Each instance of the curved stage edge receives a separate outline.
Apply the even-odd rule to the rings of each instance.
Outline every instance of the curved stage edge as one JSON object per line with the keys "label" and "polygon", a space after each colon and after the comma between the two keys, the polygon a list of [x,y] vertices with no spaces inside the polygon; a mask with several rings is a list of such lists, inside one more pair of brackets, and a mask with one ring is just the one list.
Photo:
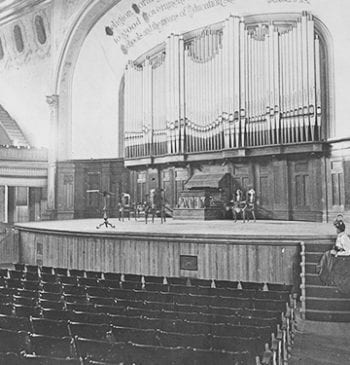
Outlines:
{"label": "curved stage edge", "polygon": [[152,224],[133,220],[120,222],[116,219],[110,219],[116,228],[95,228],[101,222],[100,218],[80,220],[51,221],[17,224],[19,249],[19,262],[31,265],[39,265],[96,271],[130,273],[171,277],[176,276],[183,276],[210,279],[247,281],[291,284],[299,288],[300,274],[300,246],[301,242],[323,244],[327,247],[336,239],[332,224],[320,223],[273,221],[260,221],[247,223],[228,221],[214,221],[170,220],[162,224],[158,219]]}

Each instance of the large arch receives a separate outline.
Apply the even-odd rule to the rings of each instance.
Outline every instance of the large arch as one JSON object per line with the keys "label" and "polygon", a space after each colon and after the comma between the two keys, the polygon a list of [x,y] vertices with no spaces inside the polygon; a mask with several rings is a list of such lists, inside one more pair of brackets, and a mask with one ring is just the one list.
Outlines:
{"label": "large arch", "polygon": [[75,66],[82,46],[87,36],[93,27],[100,18],[121,0],[89,0],[83,8],[78,12],[63,41],[60,49],[57,55],[57,62],[54,67],[53,75],[52,94],[46,98],[51,110],[50,135],[50,147],[48,155],[48,194],[47,199],[48,217],[53,218],[56,216],[56,166],[58,161],[68,160],[72,158],[72,85]]}
{"label": "large arch", "polygon": [[113,7],[121,1],[119,0],[89,0],[87,4],[80,10],[66,35],[57,58],[57,62],[54,73],[53,86],[53,94],[58,96],[56,128],[56,147],[57,149],[56,160],[66,160],[71,158],[72,152],[72,134],[71,130],[72,124],[72,84],[75,66],[82,46],[88,34],[100,18]]}

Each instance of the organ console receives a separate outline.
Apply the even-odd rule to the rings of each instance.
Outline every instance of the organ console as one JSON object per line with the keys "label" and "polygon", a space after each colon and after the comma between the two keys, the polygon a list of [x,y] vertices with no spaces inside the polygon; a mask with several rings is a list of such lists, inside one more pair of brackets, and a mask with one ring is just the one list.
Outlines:
{"label": "organ console", "polygon": [[223,22],[214,25],[196,33],[171,34],[157,51],[135,61],[128,61],[125,71],[125,158],[131,158],[235,149],[258,146],[320,141],[321,137],[322,109],[321,102],[321,86],[320,41],[315,31],[314,21],[311,14],[304,12],[289,23],[275,21],[247,24],[243,18],[231,16]]}

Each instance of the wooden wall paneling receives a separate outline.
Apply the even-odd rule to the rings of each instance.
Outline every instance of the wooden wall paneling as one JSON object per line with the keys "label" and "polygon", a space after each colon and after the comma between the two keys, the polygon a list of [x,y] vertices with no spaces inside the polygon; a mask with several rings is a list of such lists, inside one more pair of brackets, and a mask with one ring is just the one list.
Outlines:
{"label": "wooden wall paneling", "polygon": [[299,160],[295,159],[290,161],[291,203],[292,220],[302,220],[317,221],[317,215],[314,210],[312,201],[316,195],[315,192],[315,182],[313,178],[312,164],[310,159],[306,159]]}
{"label": "wooden wall paneling", "polygon": [[[165,238],[160,240],[118,237],[103,237],[97,236],[48,234],[20,231],[20,242],[21,262],[29,264],[35,264],[38,257],[37,247],[39,243],[43,245],[41,256],[43,265],[73,268],[89,270],[96,270],[166,276],[186,276],[215,279],[270,282],[282,280],[289,284],[293,279],[293,263],[298,262],[298,244],[290,246],[285,246],[282,241],[274,244],[262,243],[241,243],[233,241],[223,242],[199,242],[195,239],[182,242],[171,238]],[[179,261],[180,255],[192,255],[198,257],[198,271],[180,270]]]}
{"label": "wooden wall paneling", "polygon": [[266,281],[269,275],[269,252],[270,250],[268,246],[255,246],[256,248],[256,258],[255,262],[256,266],[256,273],[254,281]]}
{"label": "wooden wall paneling", "polygon": [[174,208],[177,201],[175,194],[175,185],[174,168],[169,168],[162,171],[162,181],[161,185],[164,190],[165,204],[169,205],[172,208]]}
{"label": "wooden wall paneling", "polygon": [[312,209],[315,213],[315,221],[322,221],[323,215],[323,203],[324,199],[323,195],[325,181],[324,177],[322,159],[317,157],[312,157],[310,160],[311,168],[310,166],[311,172],[311,178],[312,176],[310,188],[312,197],[311,200],[311,205]]}
{"label": "wooden wall paneling", "polygon": [[273,217],[273,211],[274,199],[273,188],[273,175],[271,163],[268,159],[262,159],[254,164],[254,172],[255,180],[253,186],[256,191],[257,204],[257,209],[256,214],[258,218],[268,219]]}
{"label": "wooden wall paneling", "polygon": [[273,193],[274,198],[273,201],[273,219],[280,220],[289,220],[289,212],[290,208],[289,203],[290,199],[289,194],[289,186],[290,182],[288,174],[288,165],[287,160],[272,159]]}
{"label": "wooden wall paneling", "polygon": [[151,189],[155,189],[159,187],[159,175],[158,170],[153,168],[149,168],[147,172],[146,195],[147,193],[148,195]]}
{"label": "wooden wall paneling", "polygon": [[56,204],[57,214],[57,219],[70,219],[74,218],[74,202],[75,204],[74,197],[75,194],[74,189],[75,185],[74,181],[75,177],[75,171],[74,163],[70,162],[59,162],[57,165],[57,190],[56,198],[57,200]]}

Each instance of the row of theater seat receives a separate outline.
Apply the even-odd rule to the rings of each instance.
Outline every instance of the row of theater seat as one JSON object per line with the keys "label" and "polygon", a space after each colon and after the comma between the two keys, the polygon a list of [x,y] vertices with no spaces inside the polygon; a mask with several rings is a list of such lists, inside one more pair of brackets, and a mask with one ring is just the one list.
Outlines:
{"label": "row of theater seat", "polygon": [[[44,343],[58,344],[42,347],[57,349],[64,343],[69,345],[73,352],[64,357],[82,357],[87,365],[96,361],[132,363],[137,364],[138,354],[143,354],[139,359],[145,358],[139,364],[168,364],[164,358],[170,359],[175,355],[173,364],[213,364],[206,359],[222,358],[222,364],[232,364],[233,359],[238,359],[240,364],[249,364],[254,356],[262,352],[265,342],[270,342],[271,334],[276,335],[276,327],[281,324],[281,315],[289,298],[288,287],[282,285],[269,291],[263,291],[261,285],[253,290],[237,289],[237,285],[230,282],[213,285],[213,281],[198,279],[197,283],[186,278],[173,278],[147,277],[130,274],[107,274],[30,266],[0,271],[0,318],[0,331],[11,331],[25,337],[28,348],[13,352],[4,363],[10,363],[11,355],[16,364],[32,361],[37,356],[54,358],[63,355],[50,350],[50,354],[37,349]],[[22,350],[29,355],[19,356]],[[36,363],[45,363],[45,358]],[[168,353],[163,359],[161,353]],[[6,350],[0,346],[0,352]],[[114,353],[118,347],[119,354]],[[131,358],[130,351],[135,353]],[[177,346],[182,348],[170,349]]]}
{"label": "row of theater seat", "polygon": [[[152,329],[141,329],[122,327],[60,321],[54,321],[32,318],[30,327],[31,331],[0,329],[0,353],[12,353],[19,354],[23,353],[63,359],[79,357],[96,361],[102,360],[106,362],[113,361],[125,361],[130,355],[115,353],[119,346],[129,346],[129,349],[140,351],[149,357],[149,361],[137,363],[133,357],[133,364],[157,364],[158,358],[151,359],[159,352],[167,352],[170,357],[174,348],[181,348],[182,356],[186,356],[192,359],[193,363],[200,363],[198,356],[203,351],[210,359],[215,354],[218,358],[223,357],[228,359],[221,364],[232,364],[232,355],[236,359],[241,359],[240,364],[249,364],[254,354],[263,350],[263,343],[259,334],[245,338],[241,337],[197,334],[169,333],[165,331]],[[18,325],[23,327],[24,322],[18,323],[21,319],[11,316],[7,321],[7,327]],[[40,334],[40,332],[48,333],[48,327],[56,337]],[[163,359],[161,364],[170,364]],[[176,363],[182,364],[178,358]],[[4,317],[1,324],[4,325]]]}
{"label": "row of theater seat", "polygon": [[[1,352],[16,352],[24,350],[34,352],[27,348],[28,339],[16,342],[10,339],[16,331],[21,337],[25,332],[34,338],[55,338],[78,337],[93,340],[112,342],[130,342],[141,345],[172,347],[188,347],[200,349],[208,349],[233,351],[248,350],[255,353],[259,348],[263,349],[262,340],[269,341],[269,328],[265,327],[241,326],[232,326],[232,333],[218,334],[207,334],[212,331],[212,327],[205,323],[180,321],[172,324],[155,319],[139,319],[140,328],[132,326],[133,321],[123,322],[124,326],[109,324],[98,324],[57,320],[51,320],[39,318],[26,319],[22,317],[9,317],[1,316],[0,339],[1,339],[0,348]],[[41,349],[39,353],[43,354]]]}
{"label": "row of theater seat", "polygon": [[112,289],[106,290],[96,287],[87,287],[62,285],[62,287],[45,287],[35,290],[29,290],[18,288],[12,288],[6,284],[0,287],[4,289],[0,293],[0,303],[6,303],[11,302],[30,306],[41,304],[45,307],[50,304],[50,301],[55,301],[54,309],[62,309],[58,303],[62,306],[66,303],[71,303],[88,304],[94,301],[94,298],[106,298],[98,303],[102,304],[113,305],[118,305],[118,303],[139,301],[158,302],[168,304],[177,304],[206,306],[231,307],[243,307],[254,309],[271,309],[284,310],[288,297],[281,299],[277,293],[275,299],[255,298],[250,292],[245,295],[235,296],[230,293],[222,292],[218,296],[210,295],[189,294],[181,293],[169,293],[141,290]]}
{"label": "row of theater seat", "polygon": [[[242,351],[236,352],[198,349],[178,347],[172,347],[141,345],[131,343],[121,342],[112,343],[104,341],[91,340],[77,337],[73,339],[69,338],[45,338],[42,336],[31,336],[28,345],[28,351],[33,350],[32,354],[25,351],[20,354],[12,352],[0,353],[0,363],[5,365],[25,365],[29,364],[62,365],[74,365],[78,364],[91,365],[181,365],[212,365],[215,363],[222,365],[242,365],[253,364],[248,351]],[[13,337],[13,341],[18,341],[19,337],[23,338],[22,334],[16,333],[17,337]]]}
{"label": "row of theater seat", "polygon": [[33,265],[15,264],[15,270],[0,269],[0,277],[4,277],[25,279],[34,281],[42,277],[43,281],[58,280],[64,280],[68,283],[73,283],[78,279],[88,285],[95,286],[96,282],[82,279],[94,279],[101,280],[102,285],[104,280],[118,282],[152,283],[175,285],[190,286],[213,287],[217,288],[248,289],[258,290],[291,291],[292,287],[291,285],[272,283],[251,282],[222,280],[216,280],[182,277],[167,277],[150,275],[130,274],[126,274],[110,272],[90,271],[75,269],[57,268]]}

